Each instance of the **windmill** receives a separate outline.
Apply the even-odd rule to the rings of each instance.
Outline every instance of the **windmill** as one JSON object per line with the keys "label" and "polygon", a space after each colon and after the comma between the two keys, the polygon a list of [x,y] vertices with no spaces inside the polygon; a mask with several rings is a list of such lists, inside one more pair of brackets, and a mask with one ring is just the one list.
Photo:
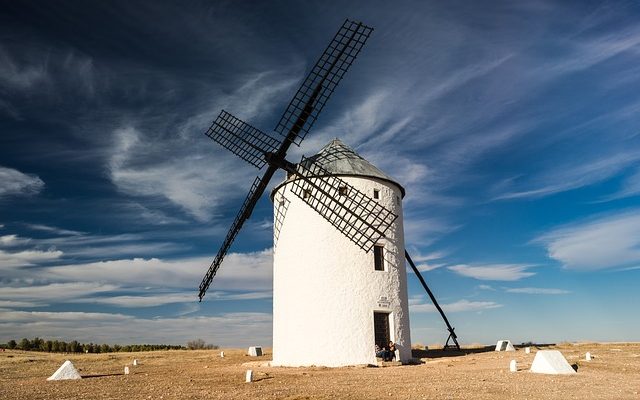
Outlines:
{"label": "windmill", "polygon": [[[276,135],[270,135],[252,126],[223,110],[205,133],[213,140],[258,169],[267,167],[262,177],[256,177],[217,254],[200,284],[198,298],[202,301],[226,254],[276,172],[281,169],[287,173],[291,192],[312,210],[319,215],[344,237],[361,250],[353,249],[364,254],[375,251],[376,244],[385,239],[385,233],[395,225],[398,215],[375,199],[326,169],[312,157],[308,158],[303,157],[297,165],[286,160],[286,153],[292,144],[299,145],[313,125],[331,95],[361,50],[373,30],[362,23],[347,19],[338,31],[303,82],[284,112],[275,129]],[[399,259],[404,255],[446,323],[449,334],[445,348],[451,339],[459,350],[455,332],[406,250],[402,246]],[[339,157],[336,153],[328,157]],[[279,230],[276,222],[274,230]]]}

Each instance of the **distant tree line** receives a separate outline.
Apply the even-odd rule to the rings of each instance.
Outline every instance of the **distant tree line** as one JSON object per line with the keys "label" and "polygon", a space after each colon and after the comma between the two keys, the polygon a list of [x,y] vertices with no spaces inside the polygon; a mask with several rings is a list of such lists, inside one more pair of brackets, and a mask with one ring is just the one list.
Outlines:
{"label": "distant tree line", "polygon": [[75,340],[68,342],[56,340],[46,340],[36,337],[31,340],[24,338],[18,342],[11,340],[4,345],[0,345],[2,348],[30,351],[57,352],[76,353],[99,353],[122,352],[134,352],[164,350],[184,350],[188,348],[180,345],[148,344],[118,345],[100,344],[88,343],[90,344],[80,343]]}
{"label": "distant tree line", "polygon": [[205,341],[201,339],[196,339],[191,341],[187,342],[187,348],[191,350],[210,349],[218,349],[219,347],[220,346],[205,343]]}

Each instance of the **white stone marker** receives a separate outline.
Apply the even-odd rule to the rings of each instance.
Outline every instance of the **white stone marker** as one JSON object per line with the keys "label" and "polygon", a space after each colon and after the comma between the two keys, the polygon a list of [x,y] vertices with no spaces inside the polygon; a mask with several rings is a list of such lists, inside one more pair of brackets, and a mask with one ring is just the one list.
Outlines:
{"label": "white stone marker", "polygon": [[495,350],[496,351],[515,351],[515,349],[511,342],[508,340],[499,340],[496,345]]}
{"label": "white stone marker", "polygon": [[133,366],[137,366],[138,365],[138,361],[139,360],[135,359],[133,361]]}
{"label": "white stone marker", "polygon": [[529,371],[536,373],[551,374],[575,374],[576,372],[567,361],[560,351],[556,350],[541,350],[537,352]]}
{"label": "white stone marker", "polygon": [[246,377],[245,382],[248,383],[252,382],[253,378],[253,371],[251,370],[247,370],[246,373]]}
{"label": "white stone marker", "polygon": [[225,351],[221,351],[220,353],[220,357],[223,358],[225,357],[224,352]]}
{"label": "white stone marker", "polygon": [[248,355],[251,356],[262,356],[262,350],[261,346],[253,346],[248,348]]}
{"label": "white stone marker", "polygon": [[586,355],[585,360],[587,361],[591,361],[592,358],[590,352],[587,352]]}
{"label": "white stone marker", "polygon": [[517,365],[516,360],[511,360],[510,365],[510,372],[517,372]]}
{"label": "white stone marker", "polygon": [[124,369],[124,374],[126,375],[130,374],[130,371],[128,366],[125,366]]}
{"label": "white stone marker", "polygon": [[71,361],[67,360],[60,366],[56,372],[47,379],[48,381],[55,380],[80,379],[83,378],[82,377],[74,366]]}
{"label": "white stone marker", "polygon": [[530,353],[530,347],[525,347],[525,353],[528,354]]}

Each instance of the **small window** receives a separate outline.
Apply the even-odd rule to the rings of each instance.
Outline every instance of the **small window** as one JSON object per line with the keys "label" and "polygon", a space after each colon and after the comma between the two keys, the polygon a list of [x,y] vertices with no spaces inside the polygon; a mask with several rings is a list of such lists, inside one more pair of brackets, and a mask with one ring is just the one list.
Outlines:
{"label": "small window", "polygon": [[400,197],[398,196],[396,196],[396,204],[399,205],[400,205]]}
{"label": "small window", "polygon": [[384,271],[384,247],[381,245],[374,245],[374,264],[375,270],[382,271]]}
{"label": "small window", "polygon": [[379,191],[378,189],[374,189],[373,192],[373,198],[375,199],[379,199]]}
{"label": "small window", "polygon": [[303,192],[303,197],[304,199],[308,199],[311,195],[310,190],[306,190],[306,188]]}
{"label": "small window", "polygon": [[348,195],[347,194],[347,188],[346,186],[343,186],[339,187],[339,195],[344,196]]}

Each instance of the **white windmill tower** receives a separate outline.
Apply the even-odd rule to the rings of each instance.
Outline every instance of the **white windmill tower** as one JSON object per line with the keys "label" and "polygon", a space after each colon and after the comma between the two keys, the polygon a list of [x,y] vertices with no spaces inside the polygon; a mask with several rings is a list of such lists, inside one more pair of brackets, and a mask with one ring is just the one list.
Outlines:
{"label": "white windmill tower", "polygon": [[356,153],[338,139],[334,139],[315,156],[307,159],[347,184],[338,188],[338,197],[350,198],[353,187],[398,216],[381,239],[374,244],[373,251],[363,252],[352,239],[344,234],[345,226],[339,229],[312,208],[306,201],[295,194],[294,180],[299,178],[292,174],[272,191],[274,202],[274,280],[273,303],[273,365],[300,366],[312,365],[337,366],[376,363],[375,345],[386,346],[391,339],[399,348],[399,361],[408,361],[411,356],[409,321],[402,213],[402,200],[404,188]]}
{"label": "white windmill tower", "polygon": [[274,137],[246,123],[223,110],[205,134],[258,169],[268,166],[262,177],[257,177],[199,287],[198,297],[202,300],[229,249],[277,170],[286,170],[288,179],[274,191],[275,213],[274,237],[278,237],[274,258],[274,365],[343,365],[375,362],[374,345],[393,340],[399,344],[400,360],[405,361],[410,357],[410,341],[404,260],[408,262],[447,324],[450,339],[458,346],[455,333],[404,247],[401,199],[405,195],[402,187],[339,141],[333,141],[316,156],[302,159],[297,165],[286,160],[286,153],[292,144],[299,145],[311,128],[325,104],[371,34],[373,29],[359,22],[346,20],[297,91],[274,130],[282,137]]}

